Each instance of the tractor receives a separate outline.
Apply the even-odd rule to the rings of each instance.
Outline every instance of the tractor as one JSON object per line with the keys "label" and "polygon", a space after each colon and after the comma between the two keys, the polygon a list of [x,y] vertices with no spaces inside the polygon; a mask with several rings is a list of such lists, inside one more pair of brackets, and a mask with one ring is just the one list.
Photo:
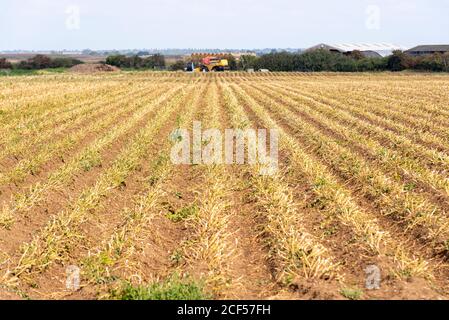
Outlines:
{"label": "tractor", "polygon": [[222,72],[228,70],[229,70],[229,63],[227,59],[217,58],[219,57],[207,56],[209,57],[202,58],[200,62],[199,63],[191,62],[186,66],[186,71],[191,72]]}

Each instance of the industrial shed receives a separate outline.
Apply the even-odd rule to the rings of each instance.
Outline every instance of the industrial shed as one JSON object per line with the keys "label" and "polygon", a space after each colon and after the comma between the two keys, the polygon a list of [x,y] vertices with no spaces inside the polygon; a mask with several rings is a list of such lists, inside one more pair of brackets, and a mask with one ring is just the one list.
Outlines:
{"label": "industrial shed", "polygon": [[349,55],[351,53],[355,51],[359,51],[366,57],[385,57],[390,55],[396,50],[404,50],[404,47],[392,44],[385,43],[367,44],[327,44],[323,43],[305,50],[307,51],[320,50],[327,50],[333,52],[337,52]]}
{"label": "industrial shed", "polygon": [[409,54],[413,56],[432,55],[433,54],[438,53],[442,54],[449,53],[449,45],[422,45],[413,48],[406,51],[407,54]]}

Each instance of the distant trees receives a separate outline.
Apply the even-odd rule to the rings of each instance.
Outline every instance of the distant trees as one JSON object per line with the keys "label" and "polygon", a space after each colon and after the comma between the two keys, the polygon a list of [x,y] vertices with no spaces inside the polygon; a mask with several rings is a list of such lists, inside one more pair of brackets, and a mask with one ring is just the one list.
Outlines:
{"label": "distant trees", "polygon": [[444,67],[444,71],[449,72],[449,53],[445,53],[444,55],[443,53],[441,60],[442,58],[442,63]]}
{"label": "distant trees", "polygon": [[[396,51],[390,56],[384,58],[378,57],[370,58],[366,57],[360,52],[354,52],[348,55],[324,50],[318,50],[302,53],[274,52],[258,57],[244,54],[238,61],[231,55],[222,57],[228,59],[230,70],[267,69],[274,71],[289,71],[312,72],[328,71],[333,72],[347,72],[396,71],[410,70],[434,72],[449,72],[449,53],[413,57],[401,51]],[[27,60],[13,64],[4,58],[0,58],[0,69],[17,69],[34,70],[50,68],[69,68],[84,63],[77,59],[62,56],[54,58],[44,55],[37,55]],[[107,57],[105,63],[122,68],[143,69],[165,69],[166,65],[165,56],[158,54],[146,57],[130,56],[116,54]],[[170,70],[184,70],[185,64],[184,60],[179,60],[170,66]]]}
{"label": "distant trees", "polygon": [[16,67],[19,69],[31,70],[35,70],[51,68],[69,68],[79,64],[84,63],[78,59],[61,57],[55,58],[51,58],[47,56],[43,55],[37,55],[27,60],[19,62]]}
{"label": "distant trees", "polygon": [[12,69],[12,64],[4,58],[0,58],[0,69]]}
{"label": "distant trees", "polygon": [[137,56],[147,56],[151,54],[147,51],[139,51],[137,54]]}
{"label": "distant trees", "polygon": [[449,53],[442,54],[438,53],[431,55],[427,55],[415,57],[406,54],[400,51],[396,51],[388,58],[387,69],[391,71],[415,70],[419,71],[444,72],[449,72]]}
{"label": "distant trees", "polygon": [[449,72],[449,53],[445,54],[438,54],[419,57],[413,57],[401,51],[395,51],[390,57],[365,57],[361,51],[355,51],[348,55],[346,55],[336,52],[332,52],[325,50],[316,50],[303,53],[273,52],[259,57],[243,56],[238,65],[240,70],[244,70],[249,68],[260,69],[268,69],[272,71],[288,71],[315,72],[325,71],[336,72],[360,72],[383,71],[391,71],[396,72],[406,70],[426,71],[439,72],[444,71]]}
{"label": "distant trees", "polygon": [[416,70],[432,71],[439,72],[443,71],[445,72],[449,72],[449,52],[444,54],[440,54],[428,55],[420,57],[415,58],[415,62],[413,68]]}
{"label": "distant trees", "polygon": [[272,53],[261,56],[255,63],[255,69],[268,69],[272,71],[294,71],[294,64],[293,60],[295,55],[285,52],[280,53]]}
{"label": "distant trees", "polygon": [[242,55],[238,63],[238,69],[244,70],[251,69],[255,69],[258,58],[256,56],[250,55]]}
{"label": "distant trees", "polygon": [[70,68],[76,65],[83,64],[84,62],[78,59],[73,58],[69,58],[62,57],[58,58],[53,58],[50,64],[50,68]]}
{"label": "distant trees", "polygon": [[146,69],[164,69],[166,65],[165,59],[164,55],[156,54],[151,56],[143,58],[136,55],[130,57],[123,55],[116,55],[108,56],[106,60],[106,64],[112,65],[121,68]]}
{"label": "distant trees", "polygon": [[184,69],[186,66],[186,62],[182,60],[177,60],[175,63],[170,66],[170,70],[173,71],[177,71],[184,70]]}
{"label": "distant trees", "polygon": [[330,52],[326,50],[317,50],[300,54],[284,52],[266,54],[254,61],[252,63],[256,69],[268,69],[272,71],[299,71],[308,72],[331,71],[356,71],[356,64],[354,59],[344,55]]}
{"label": "distant trees", "polygon": [[124,55],[111,55],[106,58],[106,64],[118,67],[125,67],[123,66],[129,67],[129,65],[128,58]]}
{"label": "distant trees", "polygon": [[41,69],[50,68],[51,64],[51,60],[48,56],[42,55],[37,55],[32,58],[28,59],[29,60],[19,62],[18,67],[20,69],[30,69],[28,70],[35,69]]}
{"label": "distant trees", "polygon": [[399,51],[394,51],[392,55],[388,58],[387,66],[388,70],[393,71],[402,71],[413,67],[413,58],[403,52],[398,50]]}
{"label": "distant trees", "polygon": [[238,70],[239,68],[236,58],[232,55],[227,55],[222,58],[229,60],[228,61],[229,70],[234,71]]}
{"label": "distant trees", "polygon": [[365,58],[365,57],[362,52],[358,50],[356,50],[352,51],[349,55],[349,57],[353,58],[355,60],[361,60]]}
{"label": "distant trees", "polygon": [[84,55],[95,56],[99,54],[97,52],[90,49],[84,49],[83,51],[82,49],[82,54]]}
{"label": "distant trees", "polygon": [[380,71],[384,71],[388,70],[388,58],[364,58],[355,62],[355,71],[360,72]]}
{"label": "distant trees", "polygon": [[342,54],[330,52],[326,50],[317,50],[298,55],[299,54],[294,54],[294,61],[295,71],[340,71],[347,72],[356,71],[355,60],[349,57]]}
{"label": "distant trees", "polygon": [[166,67],[166,63],[165,58],[163,55],[159,54],[156,54],[154,55],[144,59],[147,61],[146,66],[150,68],[162,69]]}

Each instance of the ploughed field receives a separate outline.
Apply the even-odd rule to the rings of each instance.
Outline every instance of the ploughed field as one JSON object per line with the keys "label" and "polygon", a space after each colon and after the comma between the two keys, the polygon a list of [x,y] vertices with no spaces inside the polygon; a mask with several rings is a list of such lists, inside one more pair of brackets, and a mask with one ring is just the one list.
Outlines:
{"label": "ploughed field", "polygon": [[[122,73],[115,75],[64,75],[0,78],[0,298],[63,299],[168,299],[172,298],[249,299],[444,299],[449,296],[449,77],[445,75],[259,74],[234,73],[214,74],[149,73]],[[175,128],[192,130],[193,121],[201,121],[204,129],[277,129],[279,133],[279,170],[271,176],[262,176],[257,165],[175,165],[169,157],[175,140],[168,138]],[[367,290],[367,283],[381,285],[379,290]]]}

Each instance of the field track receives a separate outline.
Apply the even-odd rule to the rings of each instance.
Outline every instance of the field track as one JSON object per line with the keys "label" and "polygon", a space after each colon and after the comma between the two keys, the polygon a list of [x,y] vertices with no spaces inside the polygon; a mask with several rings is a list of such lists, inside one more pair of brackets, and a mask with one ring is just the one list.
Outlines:
{"label": "field track", "polygon": [[[41,299],[100,299],[119,298],[127,284],[137,287],[177,280],[194,284],[204,298],[229,299],[449,299],[449,76],[418,74],[370,74],[234,73],[214,74],[142,73],[108,75],[58,75],[0,78],[0,299],[20,298]],[[169,158],[173,143],[169,136],[176,128],[192,130],[193,121],[201,121],[204,129],[277,129],[279,133],[279,170],[274,176],[261,176],[257,165],[174,165]],[[380,290],[365,289],[366,268],[372,264],[381,270],[382,281]],[[75,292],[66,290],[67,266],[78,266],[81,271],[81,289]]]}

